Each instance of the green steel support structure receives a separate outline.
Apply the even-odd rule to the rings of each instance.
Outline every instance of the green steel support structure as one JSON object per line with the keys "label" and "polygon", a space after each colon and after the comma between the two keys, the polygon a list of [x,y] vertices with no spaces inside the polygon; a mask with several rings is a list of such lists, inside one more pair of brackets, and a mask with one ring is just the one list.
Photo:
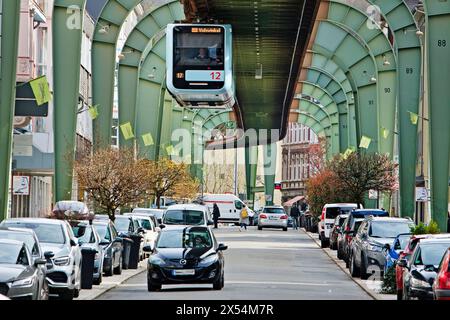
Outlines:
{"label": "green steel support structure", "polygon": [[446,230],[448,215],[449,162],[450,148],[450,127],[449,123],[450,115],[450,107],[449,107],[450,95],[450,2],[446,1],[435,1],[425,0],[424,3],[426,14],[426,27],[428,78],[428,88],[430,124],[431,182],[431,209],[432,217],[438,224],[442,231]]}
{"label": "green steel support structure", "polygon": [[251,208],[254,208],[255,194],[256,180],[257,176],[258,158],[258,146],[250,146],[245,149],[245,160],[246,190],[248,203]]}
{"label": "green steel support structure", "polygon": [[263,145],[264,163],[264,183],[265,197],[266,205],[273,205],[274,203],[275,178],[277,155],[277,146],[274,142],[274,144]]}
{"label": "green steel support structure", "polygon": [[0,56],[0,151],[0,221],[4,220],[8,211],[8,205],[11,162],[13,131],[13,119],[15,110],[16,82],[16,76],[18,49],[20,10],[20,1],[14,0],[4,0],[0,2],[0,33],[1,37]]}
{"label": "green steel support structure", "polygon": [[[53,61],[54,103],[54,149],[55,164],[54,197],[56,201],[67,200],[71,200],[73,173],[73,163],[75,150],[76,126],[79,95],[82,31],[84,15],[85,0],[57,0],[54,4],[54,8],[52,20],[53,30]],[[70,19],[75,19],[76,23],[69,26]]]}

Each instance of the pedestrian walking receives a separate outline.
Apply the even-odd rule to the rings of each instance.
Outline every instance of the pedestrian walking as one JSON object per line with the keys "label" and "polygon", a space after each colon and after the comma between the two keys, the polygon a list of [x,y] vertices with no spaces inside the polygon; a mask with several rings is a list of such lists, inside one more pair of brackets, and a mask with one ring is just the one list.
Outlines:
{"label": "pedestrian walking", "polygon": [[218,205],[215,203],[214,202],[213,209],[213,217],[214,225],[214,229],[217,229],[218,227],[218,221],[220,217],[220,211]]}
{"label": "pedestrian walking", "polygon": [[244,204],[242,209],[240,213],[240,217],[239,224],[240,222],[240,227],[239,231],[243,231],[242,230],[243,227],[246,231],[247,229],[247,225],[249,224],[249,220],[248,209],[247,209],[245,204]]}
{"label": "pedestrian walking", "polygon": [[295,205],[291,208],[290,213],[291,218],[292,216],[293,224],[293,228],[294,230],[298,230],[298,217],[300,216],[300,212],[298,207],[299,206]]}

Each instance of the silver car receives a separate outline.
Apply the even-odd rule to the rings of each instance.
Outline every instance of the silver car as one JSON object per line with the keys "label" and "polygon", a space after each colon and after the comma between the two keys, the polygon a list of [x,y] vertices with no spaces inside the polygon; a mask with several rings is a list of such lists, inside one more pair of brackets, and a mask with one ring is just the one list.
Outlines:
{"label": "silver car", "polygon": [[47,279],[49,286],[50,295],[59,295],[60,299],[71,300],[75,297],[78,297],[81,286],[81,267],[82,257],[80,248],[76,239],[68,222],[63,220],[57,220],[41,218],[17,218],[15,219],[9,219],[2,222],[1,226],[32,229],[36,234],[47,259]]}
{"label": "silver car", "polygon": [[258,217],[258,230],[262,230],[262,228],[279,228],[284,230],[282,231],[288,231],[288,216],[285,211],[283,207],[279,206],[265,206],[262,210]]}

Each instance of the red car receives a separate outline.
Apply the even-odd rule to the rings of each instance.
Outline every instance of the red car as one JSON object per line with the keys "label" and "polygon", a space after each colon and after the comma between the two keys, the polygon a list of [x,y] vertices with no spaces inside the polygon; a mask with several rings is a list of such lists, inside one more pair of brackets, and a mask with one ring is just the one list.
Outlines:
{"label": "red car", "polygon": [[[408,259],[421,239],[432,238],[446,238],[450,237],[450,234],[439,234],[435,235],[429,234],[425,234],[421,235],[413,235],[404,250],[400,252],[399,257],[397,261],[404,259]],[[397,300],[402,300],[403,296],[403,274],[404,268],[396,264],[396,280],[397,296]]]}
{"label": "red car", "polygon": [[433,285],[433,295],[435,300],[450,300],[450,247],[444,256],[440,265],[439,271]]}

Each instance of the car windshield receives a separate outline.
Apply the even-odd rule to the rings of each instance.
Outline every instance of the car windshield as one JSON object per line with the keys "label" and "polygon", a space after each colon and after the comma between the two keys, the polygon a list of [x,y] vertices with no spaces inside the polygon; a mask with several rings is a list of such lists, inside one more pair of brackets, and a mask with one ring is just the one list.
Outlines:
{"label": "car windshield", "polygon": [[163,224],[189,225],[200,225],[205,223],[204,219],[204,215],[203,211],[195,210],[167,210],[164,216],[163,220]]}
{"label": "car windshield", "polygon": [[152,230],[152,225],[149,219],[137,218],[138,221],[140,226],[146,230]]}
{"label": "car windshield", "polygon": [[151,214],[155,216],[158,219],[162,218],[164,211],[160,210],[143,209],[139,209],[137,208],[133,210],[133,213],[140,213]]}
{"label": "car windshield", "polygon": [[353,216],[356,218],[363,218],[370,215],[381,217],[388,217],[389,215],[389,213],[384,211],[377,210],[375,211],[366,210],[362,211],[359,211],[353,212]]}
{"label": "car windshield", "polygon": [[357,231],[358,230],[360,226],[363,221],[362,219],[360,220],[355,220],[352,228],[353,231]]}
{"label": "car windshield", "polygon": [[330,207],[326,209],[326,219],[336,219],[337,216],[341,214],[346,214],[350,212],[353,208],[351,207]]}
{"label": "car windshield", "polygon": [[23,248],[20,244],[0,243],[0,264],[24,264],[22,260],[25,256],[26,259],[26,253],[23,249]]}
{"label": "car windshield", "polygon": [[81,243],[95,243],[96,241],[93,229],[88,225],[84,223],[80,223],[78,224],[72,225],[72,229],[75,236],[79,241]]}
{"label": "car windshield", "polygon": [[38,239],[42,243],[65,244],[65,238],[63,228],[60,224],[36,223],[32,223],[24,222],[16,221],[18,222],[11,221],[13,222],[6,222],[5,225],[9,227],[31,229],[35,232]]}
{"label": "car windshield", "polygon": [[394,244],[394,250],[404,250],[406,247],[408,243],[411,236],[410,234],[408,234],[399,236],[398,237]]}
{"label": "car windshield", "polygon": [[263,212],[265,213],[276,214],[285,214],[285,212],[283,208],[264,208]]}
{"label": "car windshield", "polygon": [[369,236],[379,238],[396,238],[399,234],[406,233],[410,232],[411,223],[407,222],[377,222],[375,221],[371,224],[369,232]]}
{"label": "car windshield", "polygon": [[424,266],[432,265],[436,266],[439,265],[445,252],[450,246],[450,241],[448,242],[430,243],[421,245],[419,254],[417,256],[414,264],[417,265],[426,265]]}
{"label": "car windshield", "polygon": [[212,248],[212,240],[210,235],[208,231],[204,229],[191,229],[172,230],[168,230],[161,233],[158,240],[156,247],[159,248]]}
{"label": "car windshield", "polygon": [[118,232],[129,232],[130,230],[130,219],[127,218],[123,219],[116,218],[114,222],[115,225]]}
{"label": "car windshield", "polygon": [[38,245],[37,243],[32,235],[24,232],[19,232],[3,230],[0,230],[0,239],[7,239],[20,241],[25,243],[30,252],[34,255],[40,254],[39,253]]}

